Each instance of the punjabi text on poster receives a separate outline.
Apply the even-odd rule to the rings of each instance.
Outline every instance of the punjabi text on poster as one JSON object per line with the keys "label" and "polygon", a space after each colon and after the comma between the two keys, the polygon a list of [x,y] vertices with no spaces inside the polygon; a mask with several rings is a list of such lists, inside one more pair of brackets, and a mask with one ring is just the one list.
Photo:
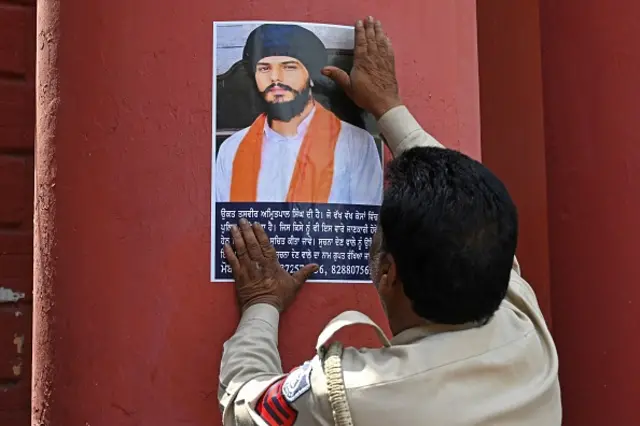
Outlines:
{"label": "punjabi text on poster", "polygon": [[266,231],[284,269],[291,273],[310,263],[318,264],[321,268],[311,277],[312,281],[333,282],[369,282],[369,252],[377,226],[379,210],[379,206],[287,203],[229,203],[217,202],[215,206],[215,250],[212,260],[214,264],[214,281],[227,281],[232,279],[231,269],[224,256],[223,243],[231,243],[230,229],[232,225],[237,224],[240,219],[244,218],[253,223],[259,222]]}

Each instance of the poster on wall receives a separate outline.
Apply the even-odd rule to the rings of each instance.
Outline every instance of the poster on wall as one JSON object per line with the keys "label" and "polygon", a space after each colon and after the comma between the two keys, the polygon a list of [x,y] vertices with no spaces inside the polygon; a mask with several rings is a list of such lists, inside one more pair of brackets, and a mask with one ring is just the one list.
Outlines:
{"label": "poster on wall", "polygon": [[353,62],[354,29],[347,26],[290,22],[226,21],[213,23],[213,88],[212,129],[211,282],[228,282],[233,278],[223,253],[223,244],[230,242],[230,228],[243,217],[264,227],[284,269],[292,273],[310,262],[321,266],[310,281],[347,283],[370,282],[368,259],[383,193],[383,146],[372,117],[355,105],[335,83],[321,73],[323,66],[332,65],[349,72]]}

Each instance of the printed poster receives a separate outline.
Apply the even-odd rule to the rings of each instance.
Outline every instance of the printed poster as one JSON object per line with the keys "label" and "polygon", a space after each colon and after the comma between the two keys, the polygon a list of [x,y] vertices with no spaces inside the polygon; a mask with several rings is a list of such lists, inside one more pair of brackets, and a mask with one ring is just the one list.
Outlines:
{"label": "printed poster", "polygon": [[321,74],[323,66],[332,65],[349,72],[353,63],[354,27],[307,23],[242,21],[238,22],[214,22],[213,35],[214,57],[211,241],[211,282],[227,282],[232,280],[231,269],[224,257],[222,244],[230,242],[229,229],[242,218],[262,224],[268,234],[283,267],[292,273],[309,263],[317,263],[321,268],[309,281],[351,283],[369,283],[369,251],[376,228],[383,190],[383,145],[371,116],[356,106],[333,81]]}

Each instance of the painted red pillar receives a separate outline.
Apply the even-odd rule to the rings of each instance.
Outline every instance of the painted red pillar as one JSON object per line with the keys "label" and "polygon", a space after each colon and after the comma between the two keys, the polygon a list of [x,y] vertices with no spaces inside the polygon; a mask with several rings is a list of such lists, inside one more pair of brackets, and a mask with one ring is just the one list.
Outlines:
{"label": "painted red pillar", "polygon": [[548,324],[551,325],[551,301],[549,257],[547,188],[540,39],[539,1],[482,0],[477,6],[482,146],[482,161],[504,181],[518,208],[519,218],[519,234],[517,255],[522,267],[523,275],[536,291],[537,298]]}
{"label": "painted red pillar", "polygon": [[[409,106],[427,128],[449,146],[459,147],[478,158],[480,152],[475,12],[475,2],[406,0],[400,8],[390,8],[387,1],[362,2],[255,2],[250,0],[182,3],[145,0],[40,0],[38,5],[37,148],[36,168],[33,422],[42,425],[144,425],[220,424],[216,396],[221,345],[232,334],[238,319],[232,284],[209,283],[212,33],[213,20],[263,19],[347,23],[371,13],[382,17],[396,45],[402,90]],[[285,369],[312,356],[317,333],[332,316],[345,309],[360,309],[382,322],[382,313],[374,288],[361,285],[309,285],[284,319],[281,332],[281,352]],[[372,343],[372,336],[349,333],[349,343]]]}
{"label": "painted red pillar", "polygon": [[541,20],[547,151],[553,328],[560,358],[560,374],[566,425],[640,425],[639,397],[640,393],[640,308],[640,280],[637,267],[640,247],[640,128],[638,99],[640,62],[640,3],[632,0],[611,1],[585,0],[563,1],[541,0]]}

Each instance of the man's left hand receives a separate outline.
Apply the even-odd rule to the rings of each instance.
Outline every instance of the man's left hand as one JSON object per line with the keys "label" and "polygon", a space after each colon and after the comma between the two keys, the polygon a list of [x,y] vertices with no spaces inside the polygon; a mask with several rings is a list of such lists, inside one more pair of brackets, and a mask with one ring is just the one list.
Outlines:
{"label": "man's left hand", "polygon": [[263,228],[258,224],[251,225],[246,219],[241,219],[240,227],[232,226],[231,235],[235,250],[228,244],[224,244],[224,252],[227,260],[231,267],[235,282],[238,301],[243,313],[249,306],[259,303],[267,303],[277,308],[279,312],[283,312],[291,303],[300,288],[312,274],[318,270],[318,266],[314,264],[307,265],[292,275],[283,269],[278,260],[277,254]]}

